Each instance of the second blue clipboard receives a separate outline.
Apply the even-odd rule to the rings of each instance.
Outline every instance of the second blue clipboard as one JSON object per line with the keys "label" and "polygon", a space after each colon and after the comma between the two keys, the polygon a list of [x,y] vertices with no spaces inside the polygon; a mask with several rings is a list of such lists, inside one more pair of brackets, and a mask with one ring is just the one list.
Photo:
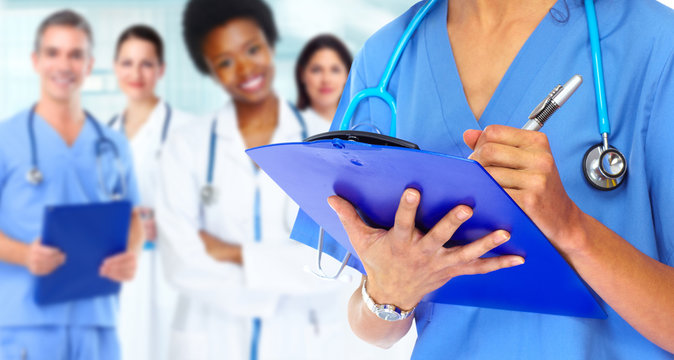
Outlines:
{"label": "second blue clipboard", "polygon": [[120,283],[99,276],[99,270],[105,258],[125,251],[127,247],[127,239],[129,230],[131,213],[131,204],[125,200],[115,202],[75,205],[65,205],[46,207],[42,239],[42,244],[56,247],[66,254],[66,262],[50,274],[38,278],[35,299],[38,304],[45,305],[98,296],[117,294],[120,290]]}
{"label": "second blue clipboard", "polygon": [[[526,264],[481,275],[458,276],[424,299],[433,302],[582,317],[602,318],[606,316],[591,291],[527,216],[485,170],[476,162],[443,154],[403,148],[373,145],[335,139],[304,143],[274,144],[247,150],[248,155],[318,224],[343,247],[356,256],[341,223],[326,201],[329,196],[336,194],[350,201],[369,225],[385,228],[391,228],[402,192],[409,187],[417,188],[422,194],[417,216],[417,227],[427,231],[450,210],[461,203],[474,208],[474,215],[460,227],[451,239],[451,243],[461,244],[475,240],[495,230],[502,229],[511,232],[511,240],[487,255],[516,254],[526,258]],[[315,248],[317,231],[296,239]]]}

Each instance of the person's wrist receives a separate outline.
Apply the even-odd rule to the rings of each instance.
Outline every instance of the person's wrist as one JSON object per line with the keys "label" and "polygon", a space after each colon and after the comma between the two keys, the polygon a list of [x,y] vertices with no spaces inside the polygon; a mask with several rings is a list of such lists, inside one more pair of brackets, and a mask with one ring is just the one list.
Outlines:
{"label": "person's wrist", "polygon": [[580,255],[590,252],[592,243],[588,234],[588,221],[589,216],[583,212],[574,204],[573,207],[574,209],[571,214],[564,223],[564,225],[554,237],[554,239],[550,239],[560,252],[567,255]]}
{"label": "person's wrist", "polygon": [[402,286],[389,286],[390,289],[382,288],[375,277],[367,277],[365,284],[365,290],[376,304],[388,304],[393,305],[405,311],[409,311],[415,308],[421,299],[411,295],[405,295]]}

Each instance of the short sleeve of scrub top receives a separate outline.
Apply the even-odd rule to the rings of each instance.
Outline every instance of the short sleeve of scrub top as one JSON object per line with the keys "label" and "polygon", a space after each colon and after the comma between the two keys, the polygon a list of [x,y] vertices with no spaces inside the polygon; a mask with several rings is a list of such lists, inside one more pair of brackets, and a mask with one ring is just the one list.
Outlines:
{"label": "short sleeve of scrub top", "polygon": [[[447,0],[435,5],[420,25],[401,57],[388,89],[398,103],[397,137],[419,144],[421,149],[466,157],[472,152],[463,142],[462,135],[466,129],[483,129],[491,123],[521,128],[532,108],[556,85],[563,83],[577,73],[586,81],[568,102],[552,117],[541,131],[547,135],[564,186],[569,196],[583,211],[601,222],[648,256],[672,266],[674,253],[674,195],[673,177],[674,143],[671,138],[674,128],[674,80],[672,61],[674,50],[674,12],[656,1],[596,0],[611,128],[610,143],[624,153],[628,161],[628,173],[624,185],[613,191],[598,191],[588,184],[581,170],[583,154],[602,139],[598,131],[587,21],[582,3],[559,0],[525,43],[502,79],[480,119],[475,119],[465,97],[448,38],[446,23]],[[674,356],[657,347],[631,327],[606,302],[600,301],[608,315],[608,319],[589,319],[422,302],[415,312],[418,334],[413,359],[631,359],[635,358],[670,359]],[[395,44],[420,5],[416,5],[371,37],[355,59],[332,129],[336,130],[350,98],[363,88],[376,86]],[[389,107],[377,98],[363,101],[356,111],[352,125],[371,121],[384,133],[388,133]],[[299,214],[294,234],[316,237],[308,221]]]}

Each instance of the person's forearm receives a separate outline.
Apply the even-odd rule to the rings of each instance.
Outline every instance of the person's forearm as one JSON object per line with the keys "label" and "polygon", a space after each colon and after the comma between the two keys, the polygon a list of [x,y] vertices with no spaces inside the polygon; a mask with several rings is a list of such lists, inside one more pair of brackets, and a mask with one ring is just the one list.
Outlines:
{"label": "person's forearm", "polygon": [[406,335],[410,328],[413,320],[412,316],[408,317],[407,319],[393,322],[384,320],[378,317],[367,308],[363,300],[360,287],[352,294],[348,307],[348,317],[351,328],[356,335],[367,342],[383,348],[389,348]]}
{"label": "person's forearm", "polygon": [[0,232],[0,261],[23,266],[26,266],[26,261],[29,249],[28,245],[12,239],[5,235],[4,233]]}
{"label": "person's forearm", "polygon": [[242,266],[243,262],[242,249],[240,245],[232,244],[222,240],[202,230],[198,233],[201,239],[209,256],[217,261],[234,263]]}
{"label": "person's forearm", "polygon": [[619,315],[644,336],[657,345],[670,352],[674,352],[674,269],[649,257],[595,219],[583,213],[578,220],[579,225],[571,236],[578,240],[576,248],[561,251],[581,276]]}
{"label": "person's forearm", "polygon": [[134,209],[132,213],[127,246],[127,251],[140,252],[144,243],[145,239],[145,232],[144,232],[142,220],[140,216],[140,212],[138,209]]}

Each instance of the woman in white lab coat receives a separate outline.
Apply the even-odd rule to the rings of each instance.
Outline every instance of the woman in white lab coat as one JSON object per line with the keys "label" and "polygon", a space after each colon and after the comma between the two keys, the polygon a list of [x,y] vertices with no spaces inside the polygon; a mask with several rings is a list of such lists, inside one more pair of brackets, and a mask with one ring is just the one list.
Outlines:
{"label": "woman in white lab coat", "polygon": [[339,287],[353,288],[353,284],[325,281],[302,269],[315,258],[315,251],[288,238],[298,208],[265,173],[259,170],[244,152],[247,148],[280,142],[300,141],[307,136],[307,125],[294,108],[271,89],[274,76],[273,47],[277,36],[271,12],[261,0],[236,1],[219,1],[193,0],[186,7],[183,23],[186,43],[196,67],[223,87],[231,100],[205,122],[184,128],[170,135],[161,162],[161,181],[157,210],[159,230],[167,241],[159,251],[168,264],[165,268],[168,278],[180,293],[171,343],[172,359],[289,359],[293,360],[343,358],[343,343],[324,340],[335,334],[334,327],[345,328],[322,315],[332,312]]}
{"label": "woman in white lab coat", "polygon": [[114,67],[119,86],[128,99],[124,110],[110,119],[108,125],[126,135],[131,147],[140,195],[140,209],[147,240],[145,248],[142,253],[136,278],[123,286],[120,298],[120,321],[119,330],[123,359],[128,360],[158,359],[164,357],[167,349],[170,318],[174,308],[176,295],[161,275],[161,267],[154,250],[155,244],[159,246],[154,212],[159,160],[166,137],[176,127],[192,121],[192,117],[170,106],[155,95],[155,86],[164,74],[163,43],[156,30],[144,25],[134,25],[122,32],[116,46]]}
{"label": "woman in white lab coat", "polygon": [[352,56],[348,49],[340,39],[333,35],[323,34],[315,37],[307,42],[300,53],[295,66],[295,79],[297,90],[297,100],[296,105],[301,111],[303,117],[312,120],[312,124],[318,124],[317,128],[311,130],[316,133],[320,133],[328,131],[334,116],[351,67]]}
{"label": "woman in white lab coat", "polygon": [[[341,95],[347,80],[352,61],[352,57],[348,49],[340,39],[333,35],[323,34],[315,37],[307,42],[300,53],[295,66],[295,78],[297,90],[297,108],[301,110],[301,115],[314,127],[309,130],[315,134],[328,131],[335,115]],[[333,339],[339,337],[338,341],[331,342],[340,343],[346,350],[339,351],[347,358],[364,359],[409,359],[416,339],[416,332],[414,328],[399,342],[389,349],[383,349],[369,344],[357,337],[351,330],[348,324],[347,317],[342,317],[345,310],[337,305],[332,308],[332,312],[323,312],[323,317],[329,317],[334,329]],[[335,293],[333,301],[337,304],[347,304],[354,290],[346,286]],[[361,277],[358,273],[355,278]]]}

